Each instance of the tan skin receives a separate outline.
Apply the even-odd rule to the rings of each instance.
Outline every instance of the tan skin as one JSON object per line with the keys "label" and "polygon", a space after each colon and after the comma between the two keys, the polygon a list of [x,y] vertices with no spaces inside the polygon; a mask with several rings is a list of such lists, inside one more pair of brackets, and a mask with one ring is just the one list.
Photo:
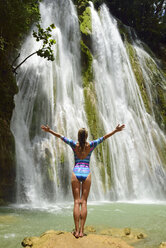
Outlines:
{"label": "tan skin", "polygon": [[[81,188],[81,183],[77,178],[73,172],[72,174],[71,182],[74,201],[73,215],[75,224],[75,230],[73,234],[76,238],[83,237],[84,235],[84,227],[87,215],[87,199],[89,194],[91,183],[91,172],[88,176],[85,181],[82,182],[82,186]],[[80,148],[79,141],[76,145],[75,153],[76,152],[78,158],[82,159],[86,158],[90,151],[90,144],[86,141],[84,149],[82,152]],[[125,125],[118,125],[113,131],[103,136],[105,140],[113,135],[118,132],[122,131],[125,127]],[[61,138],[61,135],[57,133],[50,129],[50,128],[47,124],[46,126],[42,125],[41,127],[43,131],[48,132],[52,134],[58,138]],[[80,194],[81,191],[81,196]]]}

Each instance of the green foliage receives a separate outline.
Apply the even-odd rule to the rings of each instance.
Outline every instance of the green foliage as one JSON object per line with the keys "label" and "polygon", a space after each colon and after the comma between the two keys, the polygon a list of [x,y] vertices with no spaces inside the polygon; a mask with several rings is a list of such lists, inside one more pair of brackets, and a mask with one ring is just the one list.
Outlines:
{"label": "green foliage", "polygon": [[[17,70],[27,59],[28,59],[35,54],[36,54],[41,57],[47,58],[47,60],[55,61],[53,60],[55,60],[52,48],[53,45],[57,43],[56,42],[54,39],[52,39],[50,32],[53,30],[51,29],[55,29],[55,25],[53,24],[52,24],[45,30],[42,28],[41,28],[40,24],[37,24],[37,28],[38,28],[37,32],[35,31],[33,31],[33,37],[37,39],[36,40],[37,42],[42,41],[42,47],[38,50],[34,52],[29,55],[19,64],[16,67],[12,66],[12,70],[15,74]],[[14,60],[15,62],[19,56]]]}
{"label": "green foliage", "polygon": [[21,0],[23,1],[17,0],[1,0],[0,3],[0,35],[0,51],[4,51],[8,53],[8,57],[12,52],[13,54],[14,49],[18,48],[25,35],[28,33],[29,29],[34,22],[39,21],[40,17],[39,8],[38,9],[40,0]]}
{"label": "green foliage", "polygon": [[38,31],[33,31],[33,35],[36,39],[36,41],[42,41],[43,43],[42,48],[40,49],[36,52],[38,56],[42,57],[47,58],[47,60],[55,61],[53,60],[55,59],[54,57],[52,47],[56,42],[54,38],[53,40],[50,33],[54,28],[55,30],[55,26],[56,25],[52,24],[45,30],[42,28],[41,28],[40,24],[37,24]]}
{"label": "green foliage", "polygon": [[84,86],[86,86],[91,82],[93,78],[92,71],[92,59],[93,61],[92,55],[90,50],[91,44],[91,33],[92,29],[91,18],[91,14],[88,1],[79,0],[78,2],[77,8],[81,7],[81,11],[79,15],[79,17],[81,36],[82,38],[80,43],[81,45],[81,61],[82,73],[84,78],[83,83],[84,81]]}
{"label": "green foliage", "polygon": [[91,12],[89,7],[88,6],[80,17],[80,23],[81,21],[80,26],[80,28],[81,32],[85,34],[86,35],[87,35],[91,34],[92,30],[91,16]]}

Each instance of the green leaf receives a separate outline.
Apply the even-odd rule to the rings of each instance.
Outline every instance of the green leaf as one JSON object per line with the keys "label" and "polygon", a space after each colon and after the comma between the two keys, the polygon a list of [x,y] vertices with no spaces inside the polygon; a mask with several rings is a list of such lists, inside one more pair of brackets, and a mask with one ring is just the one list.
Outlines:
{"label": "green leaf", "polygon": [[56,28],[54,24],[52,24],[49,26],[53,29],[55,29]]}
{"label": "green leaf", "polygon": [[53,54],[52,45],[56,44],[56,40],[52,38],[51,31],[53,30],[50,30],[55,28],[55,26],[56,25],[52,24],[48,27],[45,29],[41,28],[40,24],[39,23],[35,26],[38,28],[38,31],[33,31],[33,37],[36,38],[36,41],[43,41],[42,48],[37,51],[37,55],[41,57],[47,58],[47,60],[49,60],[54,61],[55,59]]}

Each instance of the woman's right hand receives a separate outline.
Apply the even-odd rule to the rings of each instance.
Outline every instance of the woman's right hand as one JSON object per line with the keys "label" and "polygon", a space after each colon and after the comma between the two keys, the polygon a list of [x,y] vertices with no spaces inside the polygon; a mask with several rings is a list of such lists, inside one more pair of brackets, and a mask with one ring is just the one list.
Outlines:
{"label": "woman's right hand", "polygon": [[47,124],[46,126],[42,125],[41,128],[43,131],[48,132],[50,131],[50,128]]}
{"label": "woman's right hand", "polygon": [[115,129],[117,132],[122,131],[125,127],[125,125],[124,124],[120,126],[120,124],[118,124]]}

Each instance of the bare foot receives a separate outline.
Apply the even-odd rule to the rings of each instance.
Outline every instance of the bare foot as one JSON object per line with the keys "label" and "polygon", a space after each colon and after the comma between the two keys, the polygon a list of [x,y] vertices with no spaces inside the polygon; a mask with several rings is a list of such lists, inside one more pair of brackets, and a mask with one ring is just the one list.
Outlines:
{"label": "bare foot", "polygon": [[85,236],[86,236],[88,235],[82,232],[80,232],[79,235],[80,239],[81,238]]}
{"label": "bare foot", "polygon": [[73,231],[72,233],[75,238],[79,238],[80,236],[79,237],[79,232]]}

